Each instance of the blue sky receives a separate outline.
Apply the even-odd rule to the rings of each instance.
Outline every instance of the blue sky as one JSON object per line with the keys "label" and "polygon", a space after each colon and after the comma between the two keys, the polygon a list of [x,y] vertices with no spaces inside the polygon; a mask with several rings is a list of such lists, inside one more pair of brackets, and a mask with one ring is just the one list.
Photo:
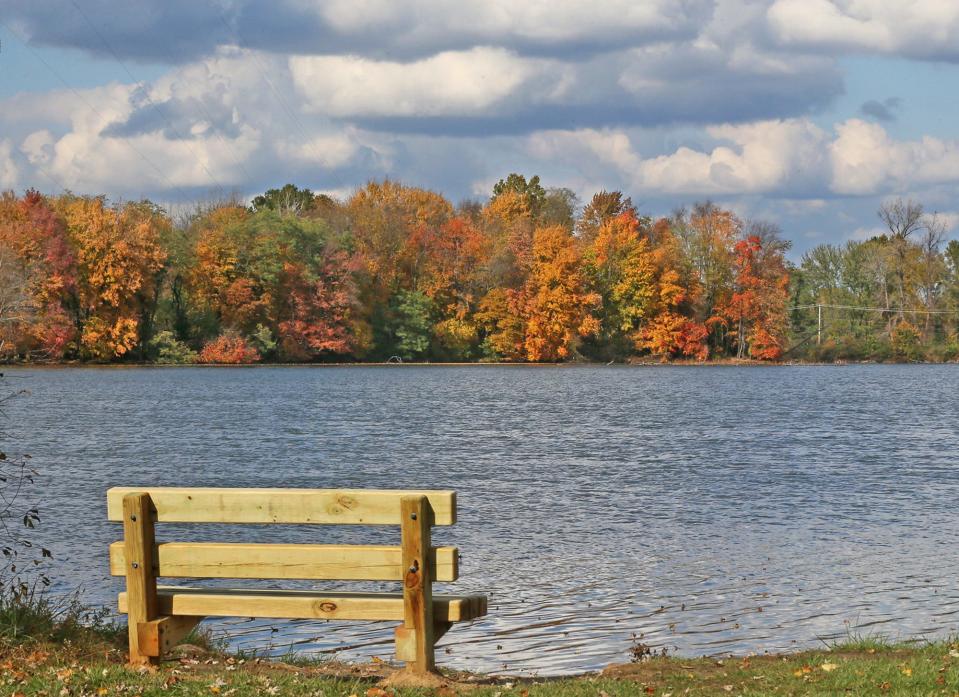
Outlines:
{"label": "blue sky", "polygon": [[287,181],[344,196],[367,180],[387,176],[440,191],[454,200],[486,197],[495,181],[513,171],[540,175],[547,185],[570,187],[584,200],[598,189],[622,189],[653,216],[710,197],[745,217],[774,221],[794,243],[794,258],[815,244],[867,237],[877,229],[876,207],[887,197],[910,196],[941,215],[959,236],[959,5],[951,0],[621,0],[603,2],[470,0],[454,4],[433,0],[220,1],[134,0],[118,5],[107,0],[6,0],[0,8],[0,188],[105,193],[112,198],[148,197],[172,207],[233,192],[247,197]]}

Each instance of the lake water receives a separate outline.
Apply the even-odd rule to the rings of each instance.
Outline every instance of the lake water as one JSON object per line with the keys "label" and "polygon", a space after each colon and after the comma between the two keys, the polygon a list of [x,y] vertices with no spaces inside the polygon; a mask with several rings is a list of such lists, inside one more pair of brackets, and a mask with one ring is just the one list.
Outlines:
{"label": "lake water", "polygon": [[[10,383],[31,392],[7,408],[11,434],[32,456],[43,477],[41,540],[54,551],[58,588],[83,585],[88,601],[112,605],[123,581],[108,577],[107,544],[121,536],[119,525],[106,522],[104,490],[117,484],[264,487],[454,488],[459,494],[459,523],[435,532],[436,543],[458,544],[463,554],[457,590],[489,594],[490,616],[449,632],[437,653],[441,666],[505,673],[552,675],[588,670],[626,659],[634,641],[688,655],[794,650],[851,634],[881,633],[896,639],[943,636],[959,629],[959,369],[953,366],[723,367],[404,367],[104,369],[12,369]],[[239,619],[214,624],[239,649],[336,653],[346,659],[390,658],[392,626],[383,624],[251,621]],[[396,528],[314,527],[162,526],[158,538],[399,543]]]}

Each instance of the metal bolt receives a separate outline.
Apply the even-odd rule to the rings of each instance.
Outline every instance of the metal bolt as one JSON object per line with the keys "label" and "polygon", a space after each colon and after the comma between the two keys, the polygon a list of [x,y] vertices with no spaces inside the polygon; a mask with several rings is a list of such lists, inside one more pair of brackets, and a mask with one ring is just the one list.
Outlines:
{"label": "metal bolt", "polygon": [[136,520],[137,522],[137,516],[135,515],[131,515],[131,520],[135,522]]}
{"label": "metal bolt", "polygon": [[411,515],[411,519],[414,520],[418,519],[417,518],[417,514],[416,513],[412,513]]}
{"label": "metal bolt", "polygon": [[132,564],[132,568],[135,569],[139,568],[138,567],[138,563],[137,562],[133,562]]}

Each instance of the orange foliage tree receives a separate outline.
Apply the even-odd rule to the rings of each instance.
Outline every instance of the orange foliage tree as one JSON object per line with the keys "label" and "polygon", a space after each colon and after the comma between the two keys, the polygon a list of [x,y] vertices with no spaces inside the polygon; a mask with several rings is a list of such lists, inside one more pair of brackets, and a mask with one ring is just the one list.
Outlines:
{"label": "orange foliage tree", "polygon": [[150,202],[114,205],[101,198],[6,194],[0,197],[0,349],[5,357],[74,358],[103,361],[153,358],[173,362],[199,356],[206,362],[313,361],[335,356],[379,359],[558,361],[582,356],[596,360],[625,359],[638,354],[705,359],[710,353],[776,359],[785,347],[788,274],[781,242],[769,241],[762,228],[708,202],[653,225],[621,192],[599,192],[575,215],[575,193],[565,189],[544,189],[537,178],[513,174],[498,182],[487,201],[466,201],[455,208],[441,194],[391,181],[370,182],[343,202],[289,185],[256,198],[249,209],[236,200],[210,206],[177,223]]}
{"label": "orange foliage tree", "polygon": [[601,303],[600,295],[590,291],[582,269],[575,241],[569,230],[559,225],[536,229],[533,236],[532,263],[526,287],[528,297],[525,345],[527,359],[533,361],[557,361],[570,357],[576,349],[579,339],[597,333],[600,323],[592,313]]}
{"label": "orange foliage tree", "polygon": [[78,313],[81,325],[80,355],[95,360],[109,360],[124,356],[142,343],[141,331],[144,308],[154,301],[157,277],[164,264],[165,254],[160,245],[160,230],[170,222],[157,208],[147,203],[131,203],[115,207],[108,207],[103,198],[65,197],[60,203],[76,258],[78,271]]}
{"label": "orange foliage tree", "polygon": [[230,334],[219,336],[204,345],[199,354],[199,362],[213,364],[249,364],[257,362],[260,358],[258,351],[248,343],[246,339],[240,336]]}
{"label": "orange foliage tree", "polygon": [[[67,237],[66,226],[45,197],[31,189],[19,200],[7,193],[0,200],[0,246],[3,250],[5,296],[20,293],[20,301],[31,308],[30,314],[14,325],[8,322],[3,329],[13,331],[9,337],[17,352],[56,360],[66,356],[76,335],[77,281],[76,261]],[[18,284],[9,273],[17,266],[22,277]]]}
{"label": "orange foliage tree", "polygon": [[743,357],[746,353],[754,359],[775,360],[781,357],[784,349],[788,327],[786,308],[789,280],[782,254],[775,250],[765,249],[759,236],[752,235],[735,244],[735,288],[731,295],[718,309],[717,316],[726,327],[734,329],[737,357]]}
{"label": "orange foliage tree", "polygon": [[655,229],[655,246],[649,255],[648,264],[651,268],[654,281],[648,320],[634,336],[638,348],[645,349],[664,360],[670,357],[681,356],[704,360],[710,355],[707,342],[708,332],[705,325],[690,318],[688,308],[695,300],[695,293],[683,284],[682,276],[677,267],[678,257],[678,243],[669,226],[658,224]]}

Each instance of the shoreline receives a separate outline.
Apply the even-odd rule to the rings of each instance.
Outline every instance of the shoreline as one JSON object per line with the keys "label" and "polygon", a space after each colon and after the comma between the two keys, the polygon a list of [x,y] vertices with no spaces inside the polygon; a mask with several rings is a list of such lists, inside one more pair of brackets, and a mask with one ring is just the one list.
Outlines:
{"label": "shoreline", "polygon": [[46,695],[175,694],[188,697],[278,695],[301,697],[328,695],[380,697],[448,697],[464,694],[480,697],[622,697],[637,695],[689,695],[693,697],[728,693],[752,697],[774,694],[833,695],[837,694],[880,695],[953,694],[959,689],[959,644],[954,640],[894,645],[881,639],[855,639],[819,650],[782,654],[690,658],[657,655],[641,644],[633,647],[633,662],[610,664],[604,670],[563,677],[510,677],[444,670],[438,676],[412,677],[395,664],[383,660],[353,665],[332,660],[259,658],[253,655],[230,654],[187,644],[175,647],[168,658],[150,670],[127,667],[121,642],[102,639],[59,643],[0,643],[0,680],[18,697],[39,697]]}
{"label": "shoreline", "polygon": [[502,361],[448,362],[412,361],[403,362],[363,361],[309,362],[298,363],[270,362],[242,364],[192,363],[123,362],[109,363],[74,361],[48,362],[18,362],[0,363],[0,376],[4,369],[30,368],[37,369],[86,368],[111,369],[140,368],[178,369],[189,368],[355,368],[360,367],[383,368],[450,368],[473,367],[548,368],[556,369],[590,367],[635,368],[679,367],[694,368],[717,367],[836,367],[869,365],[882,366],[902,365],[923,366],[959,365],[959,361],[884,361],[838,360],[830,362],[816,361],[767,361],[740,359],[649,361],[639,359],[627,361],[574,361],[558,363],[510,362]]}

